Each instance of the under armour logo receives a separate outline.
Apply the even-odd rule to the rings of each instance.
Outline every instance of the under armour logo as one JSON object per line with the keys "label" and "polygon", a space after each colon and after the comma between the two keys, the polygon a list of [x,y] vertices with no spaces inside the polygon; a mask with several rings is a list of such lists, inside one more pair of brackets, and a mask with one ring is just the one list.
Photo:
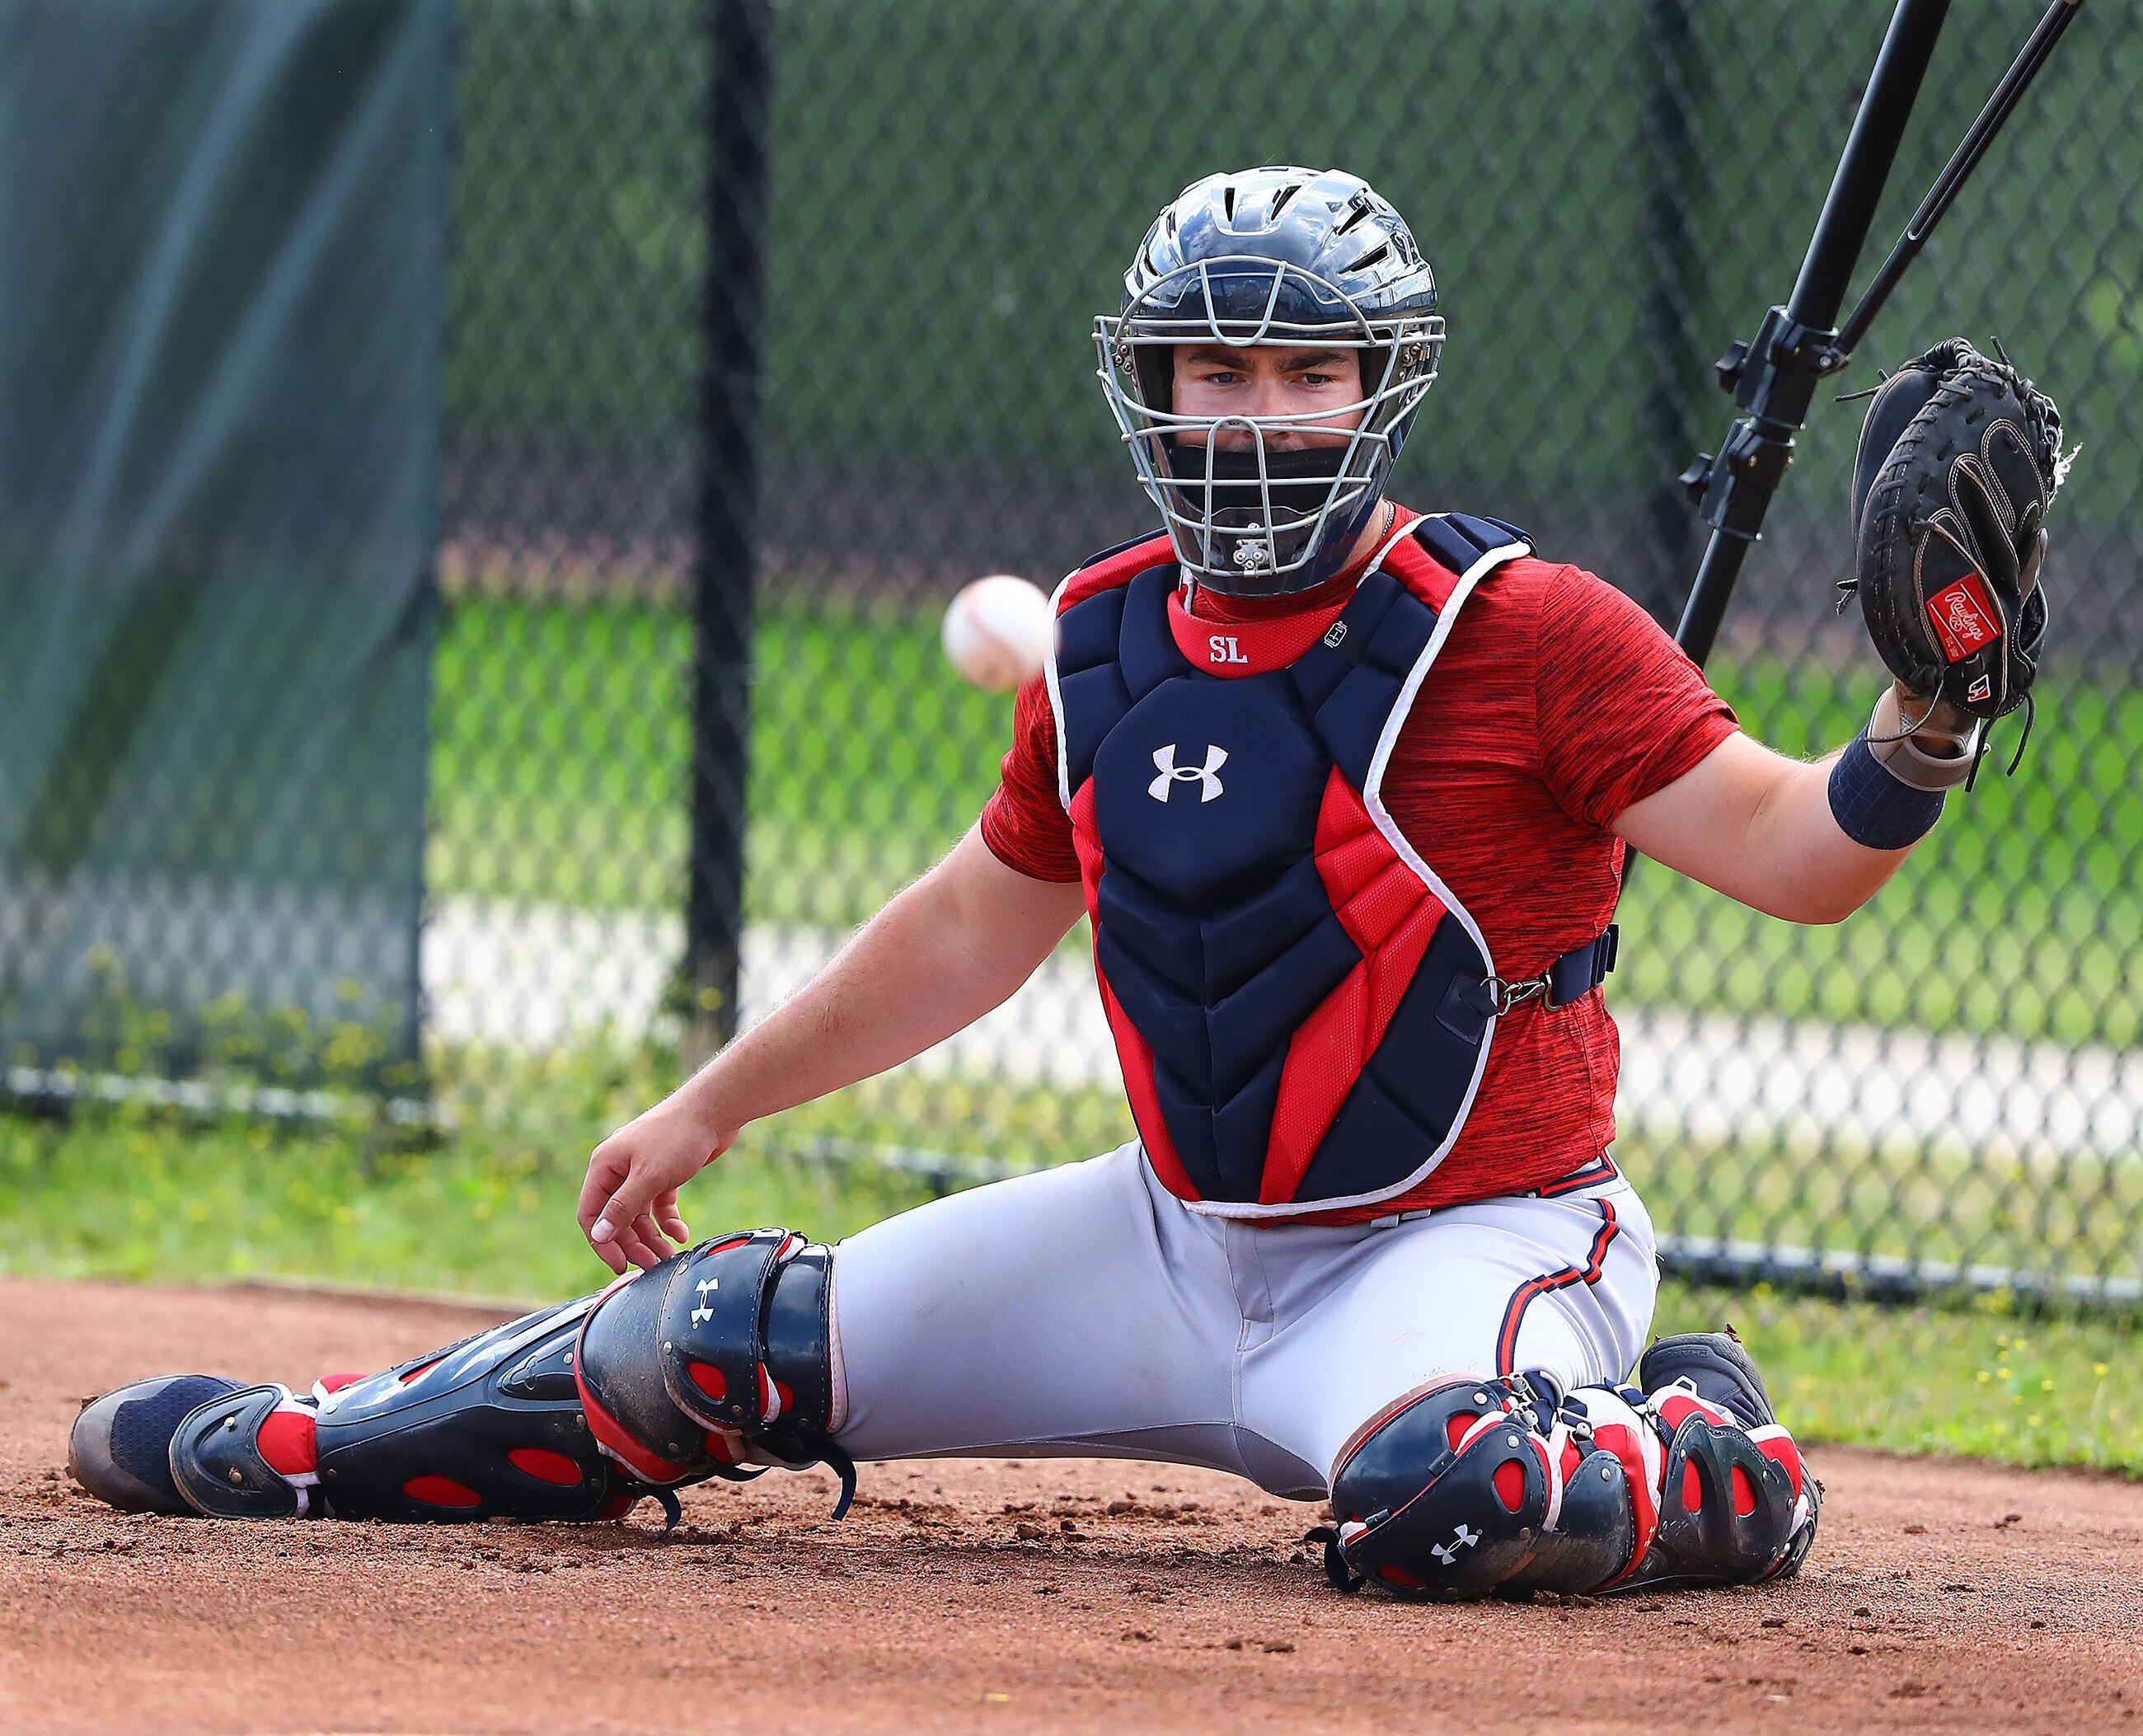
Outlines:
{"label": "under armour logo", "polygon": [[695,1287],[700,1298],[701,1305],[695,1307],[690,1312],[690,1319],[695,1325],[712,1320],[713,1311],[705,1303],[708,1294],[719,1289],[719,1279],[710,1278],[698,1282]]}
{"label": "under armour logo", "polygon": [[1216,774],[1230,758],[1227,750],[1216,745],[1208,745],[1203,768],[1178,766],[1175,763],[1176,744],[1173,744],[1153,750],[1152,758],[1159,774],[1148,785],[1148,793],[1155,800],[1165,803],[1169,801],[1171,784],[1175,782],[1197,782],[1200,786],[1200,802],[1210,802],[1221,795],[1224,789]]}
{"label": "under armour logo", "polygon": [[1459,1549],[1477,1545],[1482,1535],[1462,1523],[1455,1527],[1453,1541],[1449,1545],[1434,1545],[1431,1551],[1447,1568],[1453,1564]]}

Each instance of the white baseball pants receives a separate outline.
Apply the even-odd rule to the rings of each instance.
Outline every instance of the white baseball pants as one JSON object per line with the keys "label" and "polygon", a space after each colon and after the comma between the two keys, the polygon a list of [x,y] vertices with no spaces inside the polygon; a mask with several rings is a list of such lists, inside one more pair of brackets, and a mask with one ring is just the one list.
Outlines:
{"label": "white baseball pants", "polygon": [[1091,1160],[958,1194],[878,1224],[840,1244],[834,1263],[834,1433],[857,1460],[983,1454],[1143,1457],[1236,1472],[1280,1496],[1322,1498],[1331,1465],[1352,1431],[1389,1400],[1436,1377],[1545,1368],[1571,1387],[1621,1380],[1646,1342],[1658,1283],[1654,1231],[1634,1189],[1601,1163],[1600,1181],[1546,1197],[1516,1196],[1344,1228],[1251,1224],[1192,1212],[1161,1187],[1135,1143]]}

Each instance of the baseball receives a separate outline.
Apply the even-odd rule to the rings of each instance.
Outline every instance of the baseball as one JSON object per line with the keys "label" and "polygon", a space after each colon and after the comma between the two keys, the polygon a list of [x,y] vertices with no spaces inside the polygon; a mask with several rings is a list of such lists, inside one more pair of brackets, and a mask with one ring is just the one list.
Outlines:
{"label": "baseball", "polygon": [[995,573],[966,585],[947,606],[940,637],[947,658],[969,683],[988,692],[1010,692],[1042,669],[1051,650],[1054,626],[1047,596],[1032,582],[1015,576]]}

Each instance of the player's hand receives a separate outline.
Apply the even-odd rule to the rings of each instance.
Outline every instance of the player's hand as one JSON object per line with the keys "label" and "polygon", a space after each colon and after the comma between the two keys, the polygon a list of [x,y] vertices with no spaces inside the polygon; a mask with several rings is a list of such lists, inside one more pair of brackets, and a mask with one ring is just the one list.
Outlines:
{"label": "player's hand", "polygon": [[1963,708],[1946,700],[1931,698],[1915,691],[1901,680],[1893,682],[1900,718],[1923,750],[1938,754],[1962,753],[1981,720]]}
{"label": "player's hand", "polygon": [[592,1249],[614,1273],[623,1274],[630,1264],[647,1269],[671,1256],[690,1237],[678,1206],[678,1189],[732,1145],[740,1129],[718,1125],[681,1091],[620,1128],[595,1148],[578,1202],[577,1219]]}

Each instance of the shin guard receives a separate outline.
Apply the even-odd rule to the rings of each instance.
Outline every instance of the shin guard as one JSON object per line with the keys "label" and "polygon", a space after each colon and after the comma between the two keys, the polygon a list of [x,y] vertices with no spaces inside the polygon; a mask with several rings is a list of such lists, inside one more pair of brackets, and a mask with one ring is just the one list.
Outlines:
{"label": "shin guard", "polygon": [[308,1396],[274,1383],[243,1387],[214,1377],[181,1376],[139,1382],[94,1401],[77,1418],[71,1437],[70,1467],[89,1491],[130,1510],[239,1518],[335,1517],[405,1521],[522,1518],[578,1520],[616,1516],[651,1491],[602,1453],[583,1420],[570,1364],[576,1333],[594,1297],[511,1321],[369,1377],[318,1384]]}
{"label": "shin guard", "polygon": [[1311,1533],[1326,1545],[1326,1572],[1337,1588],[1351,1591],[1373,1580],[1403,1599],[1452,1601],[1541,1589],[1589,1590],[1624,1569],[1636,1545],[1632,1505],[1623,1464],[1611,1455],[1591,1451],[1557,1414],[1560,1392],[1537,1374],[1492,1380],[1450,1378],[1408,1394],[1365,1423],[1343,1448],[1331,1481],[1337,1527]]}
{"label": "shin guard", "polygon": [[396,1521],[470,1521],[500,1517],[577,1521],[616,1517],[651,1494],[676,1522],[675,1487],[716,1476],[745,1479],[768,1466],[830,1462],[843,1479],[842,1513],[854,1492],[854,1469],[831,1439],[830,1249],[779,1229],[720,1239],[620,1280],[601,1293],[512,1321],[372,1377],[317,1384],[310,1395],[191,1374],[138,1382],[93,1401],[76,1419],[69,1464],[89,1492],[126,1510],[245,1518],[320,1516]]}

